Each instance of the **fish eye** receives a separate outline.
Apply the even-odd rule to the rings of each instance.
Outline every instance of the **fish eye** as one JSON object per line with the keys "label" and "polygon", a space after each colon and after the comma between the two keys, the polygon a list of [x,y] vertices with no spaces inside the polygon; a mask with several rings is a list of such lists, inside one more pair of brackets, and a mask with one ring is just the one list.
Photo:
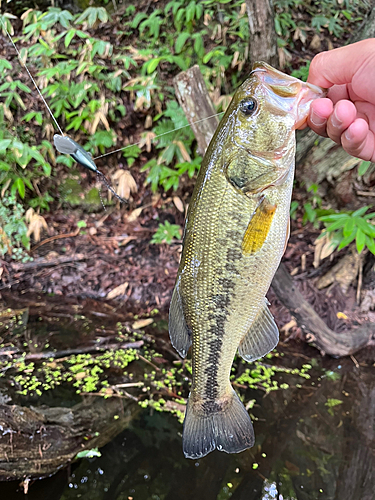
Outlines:
{"label": "fish eye", "polygon": [[253,99],[249,98],[251,99],[244,99],[240,104],[240,109],[243,114],[247,116],[251,116],[255,111],[257,107],[257,102]]}

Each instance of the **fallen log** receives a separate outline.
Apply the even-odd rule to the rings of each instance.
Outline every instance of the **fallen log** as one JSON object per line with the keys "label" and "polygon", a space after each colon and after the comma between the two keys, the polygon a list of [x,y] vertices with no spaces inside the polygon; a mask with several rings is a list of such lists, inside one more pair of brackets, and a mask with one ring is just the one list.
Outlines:
{"label": "fallen log", "polygon": [[71,408],[58,407],[52,408],[44,406],[38,407],[27,407],[0,404],[0,481],[40,478],[47,477],[74,460],[78,452],[88,449],[102,447],[128,426],[131,421],[140,410],[139,406],[130,399],[94,397],[85,397],[83,402]]}

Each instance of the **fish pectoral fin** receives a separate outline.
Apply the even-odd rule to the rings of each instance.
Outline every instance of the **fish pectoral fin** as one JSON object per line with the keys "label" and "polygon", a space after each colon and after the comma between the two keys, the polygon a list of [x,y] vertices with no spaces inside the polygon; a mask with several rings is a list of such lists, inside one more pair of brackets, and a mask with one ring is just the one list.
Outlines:
{"label": "fish pectoral fin", "polygon": [[271,204],[265,196],[258,206],[248,225],[242,241],[242,250],[245,255],[253,254],[261,249],[268,235],[277,206]]}
{"label": "fish pectoral fin", "polygon": [[238,350],[239,355],[247,362],[252,362],[262,357],[275,348],[279,340],[279,331],[265,299],[264,304],[256,317],[254,322],[240,344]]}
{"label": "fish pectoral fin", "polygon": [[179,286],[179,282],[177,280],[172,296],[169,313],[169,335],[173,346],[181,357],[185,358],[192,343],[191,332],[185,320]]}

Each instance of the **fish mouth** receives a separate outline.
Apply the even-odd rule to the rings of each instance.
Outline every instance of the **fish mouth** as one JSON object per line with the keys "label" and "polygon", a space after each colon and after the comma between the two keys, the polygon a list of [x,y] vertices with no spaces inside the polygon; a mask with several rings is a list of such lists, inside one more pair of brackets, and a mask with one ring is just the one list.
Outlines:
{"label": "fish mouth", "polygon": [[293,129],[298,128],[306,122],[308,116],[311,103],[316,99],[322,98],[327,95],[328,90],[312,84],[300,80],[292,76],[287,75],[263,62],[256,62],[253,66],[252,74],[256,75],[260,81],[273,96],[276,100],[282,106],[280,98],[285,102],[285,98],[292,98],[294,102],[290,111],[295,115],[295,123]]}

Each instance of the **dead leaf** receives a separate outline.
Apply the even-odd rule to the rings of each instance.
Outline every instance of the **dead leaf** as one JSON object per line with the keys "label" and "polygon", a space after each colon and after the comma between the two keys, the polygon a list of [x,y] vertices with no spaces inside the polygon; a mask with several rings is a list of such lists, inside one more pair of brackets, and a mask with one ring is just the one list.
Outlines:
{"label": "dead leaf", "polygon": [[321,40],[319,35],[317,34],[316,33],[313,37],[311,42],[309,48],[314,50],[319,51],[321,50]]}
{"label": "dead leaf", "polygon": [[179,197],[175,196],[173,198],[173,202],[177,209],[182,213],[184,213],[184,206],[182,201]]}
{"label": "dead leaf", "polygon": [[128,282],[126,282],[118,286],[113,289],[108,293],[106,298],[109,300],[113,299],[121,295],[123,295],[128,287]]}
{"label": "dead leaf", "polygon": [[145,144],[146,146],[147,153],[151,151],[152,142],[156,135],[154,132],[150,131],[149,131],[142,135],[142,138],[140,142],[139,143],[139,147],[142,148]]}
{"label": "dead leaf", "polygon": [[359,269],[360,257],[353,248],[353,250],[344,256],[325,274],[317,281],[316,285],[319,290],[324,288],[337,282],[345,295],[350,285],[354,282],[357,277]]}
{"label": "dead leaf", "polygon": [[139,207],[131,212],[131,213],[127,218],[127,222],[134,222],[140,215],[143,209],[143,207]]}
{"label": "dead leaf", "polygon": [[289,332],[289,331],[293,328],[297,326],[297,323],[295,319],[293,317],[292,320],[285,324],[280,330],[286,334],[287,336]]}
{"label": "dead leaf", "polygon": [[231,65],[231,68],[235,68],[236,64],[237,66],[238,59],[240,54],[239,51],[236,51],[234,54]]}
{"label": "dead leaf", "polygon": [[35,242],[40,241],[40,237],[42,229],[48,230],[47,224],[44,218],[40,215],[35,213],[34,208],[29,208],[25,215],[26,222],[29,223],[27,232],[27,236],[30,237],[33,233]]}
{"label": "dead leaf", "polygon": [[116,186],[116,192],[121,198],[129,199],[131,193],[136,193],[138,189],[135,180],[131,174],[128,170],[118,169],[112,177],[113,182]]}
{"label": "dead leaf", "polygon": [[325,235],[316,239],[314,243],[315,247],[314,258],[313,264],[315,268],[319,267],[320,261],[325,259],[333,253],[335,249],[335,245],[332,242],[332,234],[326,233]]}
{"label": "dead leaf", "polygon": [[177,145],[180,150],[182,156],[185,162],[190,162],[192,161],[190,156],[186,149],[186,148],[182,141],[173,141],[173,143]]}
{"label": "dead leaf", "polygon": [[132,326],[133,329],[141,329],[153,323],[155,321],[151,318],[147,318],[149,319],[145,319],[139,320],[134,322]]}
{"label": "dead leaf", "polygon": [[151,127],[152,125],[152,119],[151,115],[147,115],[145,122],[145,125],[144,126],[146,129]]}

